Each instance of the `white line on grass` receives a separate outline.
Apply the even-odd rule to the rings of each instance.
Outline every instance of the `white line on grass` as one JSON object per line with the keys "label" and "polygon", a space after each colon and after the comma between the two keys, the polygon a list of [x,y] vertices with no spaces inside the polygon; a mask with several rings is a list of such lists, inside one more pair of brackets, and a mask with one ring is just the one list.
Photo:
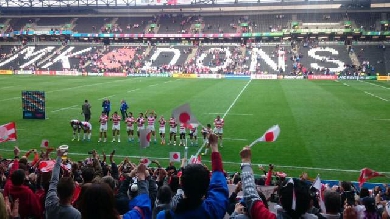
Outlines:
{"label": "white line on grass", "polygon": [[369,92],[364,91],[365,93],[373,97],[380,99],[380,100],[388,102],[389,100],[386,99],[373,94]]}
{"label": "white line on grass", "polygon": [[[239,93],[232,103],[228,108],[224,114],[223,113],[222,119],[226,117],[226,116],[229,112],[231,109],[235,104],[242,94],[246,89],[251,82],[252,80],[251,78],[245,85]],[[195,155],[197,158],[199,154],[205,145],[204,143],[199,149]]]}
{"label": "white line on grass", "polygon": [[100,98],[97,100],[102,100],[116,96],[117,95],[109,95],[111,96],[102,97],[104,98]]}
{"label": "white line on grass", "polygon": [[157,86],[159,84],[151,84],[153,85],[149,85],[149,87]]}
{"label": "white line on grass", "polygon": [[342,84],[349,87],[351,85],[349,85],[345,83]]}
{"label": "white line on grass", "polygon": [[235,99],[229,107],[224,114],[222,118],[226,117],[226,116],[234,105],[235,105],[236,102],[244,91],[245,91],[249,84],[251,83],[252,79],[250,79],[247,83],[242,89]]}
{"label": "white line on grass", "polygon": [[[77,87],[72,87],[60,89],[48,91],[45,92],[47,93],[51,93],[60,91],[64,91],[69,90],[81,88],[92,86],[106,84],[118,82],[122,81],[126,81],[124,80],[117,80],[113,81],[99,83],[91,84],[76,86]],[[0,100],[0,102],[11,100],[18,99],[22,97],[11,97],[13,98],[9,98]]]}
{"label": "white line on grass", "polygon": [[8,86],[0,88],[0,89],[4,89],[13,88],[17,86]]}
{"label": "white line on grass", "polygon": [[[349,170],[343,169],[323,168],[313,167],[295,166],[291,166],[279,165],[275,164],[274,166],[282,168],[299,169],[316,170],[325,171],[342,172],[359,173],[362,171],[360,170]],[[125,158],[127,157],[132,158],[141,158],[146,156],[142,156],[122,155],[114,155],[114,157]],[[169,160],[169,158],[165,157],[146,157],[153,160]],[[67,153],[70,155],[83,156],[87,157],[89,155],[85,153]],[[223,163],[230,164],[238,165],[242,164],[240,162],[236,162],[226,161],[224,159]],[[0,151],[11,152],[13,152],[13,150],[7,149],[0,149]],[[267,164],[253,163],[254,166],[258,165],[262,165],[265,166],[269,164]],[[202,162],[206,162],[210,163],[212,161],[208,160],[202,160]],[[379,173],[389,174],[390,172],[381,172]],[[20,151],[24,153],[28,151],[22,150]]]}
{"label": "white line on grass", "polygon": [[135,89],[127,91],[128,93],[140,90],[138,87],[137,89]]}
{"label": "white line on grass", "polygon": [[51,111],[51,113],[53,113],[65,110],[74,108],[78,106],[79,105],[73,105],[73,106],[62,108],[55,110]]}
{"label": "white line on grass", "polygon": [[236,141],[246,141],[249,139],[232,138],[225,138],[224,136],[223,140],[227,140]]}
{"label": "white line on grass", "polygon": [[337,80],[335,80],[335,82],[340,82]]}
{"label": "white line on grass", "polygon": [[390,119],[372,119],[375,120],[386,121],[390,121]]}
{"label": "white line on grass", "polygon": [[[229,115],[234,116],[234,115],[239,116],[253,116],[253,114],[247,114],[233,113],[229,113]],[[203,114],[216,115],[220,115],[224,113],[205,113]]]}
{"label": "white line on grass", "polygon": [[380,87],[386,89],[390,89],[389,87],[387,87],[370,82],[362,81],[361,82],[367,83],[374,86]]}

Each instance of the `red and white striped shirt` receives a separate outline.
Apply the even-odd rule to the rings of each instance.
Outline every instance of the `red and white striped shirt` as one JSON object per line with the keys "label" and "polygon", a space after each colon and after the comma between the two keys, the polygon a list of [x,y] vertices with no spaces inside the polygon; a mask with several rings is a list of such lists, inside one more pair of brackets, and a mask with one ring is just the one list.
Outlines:
{"label": "red and white striped shirt", "polygon": [[170,118],[170,119],[169,123],[171,128],[175,128],[177,125],[174,118]]}
{"label": "red and white striped shirt", "polygon": [[101,115],[99,119],[100,124],[102,125],[106,125],[108,120],[108,119],[107,115]]}
{"label": "red and white striped shirt", "polygon": [[114,125],[118,125],[121,120],[121,117],[118,115],[112,115],[113,126]]}
{"label": "red and white striped shirt", "polygon": [[143,117],[139,117],[138,119],[137,117],[137,125],[138,127],[142,127],[143,126],[145,121]]}
{"label": "red and white striped shirt", "polygon": [[182,132],[186,132],[185,131],[186,128],[184,123],[180,123],[180,129],[178,129]]}
{"label": "red and white striped shirt", "polygon": [[158,126],[162,128],[165,127],[166,121],[165,119],[160,119],[159,122],[160,125]]}
{"label": "red and white striped shirt", "polygon": [[134,117],[129,117],[127,118],[126,118],[125,122],[126,122],[128,127],[132,127],[135,122],[135,121]]}
{"label": "red and white striped shirt", "polygon": [[222,119],[217,120],[219,119],[215,119],[214,122],[215,127],[218,128],[223,128],[224,124],[224,120]]}
{"label": "red and white striped shirt", "polygon": [[156,118],[154,117],[150,117],[150,115],[147,119],[149,127],[150,126],[154,126]]}

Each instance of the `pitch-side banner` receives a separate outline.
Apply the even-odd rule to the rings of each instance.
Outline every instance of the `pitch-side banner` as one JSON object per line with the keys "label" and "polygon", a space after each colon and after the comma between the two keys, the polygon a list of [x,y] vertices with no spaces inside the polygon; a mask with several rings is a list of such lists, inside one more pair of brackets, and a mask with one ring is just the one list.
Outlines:
{"label": "pitch-side banner", "polygon": [[309,75],[308,78],[310,80],[336,80],[338,79],[337,75]]}
{"label": "pitch-side banner", "polygon": [[390,80],[390,76],[378,76],[377,79],[378,80],[382,81],[387,80],[385,81]]}
{"label": "pitch-side banner", "polygon": [[275,74],[251,74],[251,79],[266,80],[273,80],[277,79],[277,75]]}
{"label": "pitch-side banner", "polygon": [[338,76],[338,79],[341,80],[376,80],[377,78],[377,76]]}
{"label": "pitch-side banner", "polygon": [[197,74],[197,78],[213,79],[220,79],[222,78],[221,74]]}
{"label": "pitch-side banner", "polygon": [[173,77],[176,78],[197,78],[197,75],[195,74],[173,74]]}
{"label": "pitch-side banner", "polygon": [[113,73],[107,72],[102,75],[105,77],[125,77],[128,75],[125,73]]}
{"label": "pitch-side banner", "polygon": [[300,79],[304,79],[304,76],[297,76],[287,75],[282,78],[284,79],[293,79],[291,80]]}

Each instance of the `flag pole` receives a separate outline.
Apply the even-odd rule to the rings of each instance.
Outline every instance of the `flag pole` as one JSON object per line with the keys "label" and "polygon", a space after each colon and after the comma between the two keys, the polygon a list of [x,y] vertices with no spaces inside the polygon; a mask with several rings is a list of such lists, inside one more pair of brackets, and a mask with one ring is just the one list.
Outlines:
{"label": "flag pole", "polygon": [[256,140],[252,142],[249,146],[250,147],[251,147],[257,143],[258,141],[258,139],[256,139]]}

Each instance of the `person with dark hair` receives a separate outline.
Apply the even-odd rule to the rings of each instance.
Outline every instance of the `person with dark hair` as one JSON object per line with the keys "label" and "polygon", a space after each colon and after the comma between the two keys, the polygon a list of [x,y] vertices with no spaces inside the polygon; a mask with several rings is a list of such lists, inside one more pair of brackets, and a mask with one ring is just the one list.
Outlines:
{"label": "person with dark hair", "polygon": [[88,183],[92,182],[93,179],[95,174],[94,169],[90,167],[85,167],[87,168],[82,169],[82,171],[81,175],[83,179],[83,183]]}
{"label": "person with dark hair", "polygon": [[326,210],[326,213],[321,213],[321,214],[324,218],[331,219],[339,219],[340,217],[340,206],[341,198],[339,193],[335,191],[330,190],[326,190],[324,193],[324,202]]}
{"label": "person with dark hair", "polygon": [[94,183],[87,187],[85,191],[82,195],[79,205],[79,209],[81,213],[82,219],[120,219],[119,213],[115,210],[113,193],[107,184],[103,183]]}
{"label": "person with dark hair", "polygon": [[85,100],[84,104],[82,106],[82,115],[83,113],[85,118],[84,121],[89,122],[89,121],[91,117],[91,106],[88,102],[88,100]]}
{"label": "person with dark hair", "polygon": [[109,117],[109,115],[111,108],[111,104],[109,99],[107,98],[103,100],[102,105],[102,111],[106,113],[107,117]]}
{"label": "person with dark hair", "polygon": [[244,147],[240,154],[242,163],[241,166],[242,171],[241,178],[242,188],[244,195],[244,202],[247,208],[247,211],[251,218],[256,219],[256,218],[271,219],[275,219],[276,215],[268,210],[264,204],[257,191],[254,179],[253,171],[251,165],[251,152],[250,147]]}
{"label": "person with dark hair", "polygon": [[152,211],[151,200],[149,197],[149,180],[147,180],[147,172],[148,172],[145,165],[143,164],[139,164],[137,168],[137,185],[138,195],[132,199],[129,205],[130,207],[130,211],[123,215],[123,219],[138,219],[151,218],[152,214]]}
{"label": "person with dark hair", "polygon": [[59,180],[60,169],[62,160],[61,158],[65,152],[59,149],[57,151],[57,157],[55,165],[52,172],[52,177],[50,183],[49,189],[46,197],[45,206],[45,210],[46,218],[69,219],[81,219],[81,215],[79,211],[72,206],[71,203],[75,187],[73,179],[70,177],[64,177]]}
{"label": "person with dark hair", "polygon": [[152,219],[154,219],[157,217],[157,213],[164,210],[171,209],[171,205],[170,204],[172,197],[172,192],[169,186],[165,185],[158,189],[156,203],[155,202],[155,207],[153,210],[152,215]]}
{"label": "person with dark hair", "polygon": [[212,174],[210,180],[210,173],[203,165],[197,164],[191,164],[187,166],[182,170],[181,183],[182,190],[184,191],[184,197],[179,200],[175,209],[171,210],[160,211],[157,216],[158,219],[171,218],[211,218],[209,219],[218,218],[223,218],[226,212],[228,205],[228,196],[229,194],[226,180],[224,174],[221,156],[218,150],[218,137],[213,134],[209,136],[209,141],[211,146],[212,152],[211,158],[212,162]]}
{"label": "person with dark hair", "polygon": [[41,218],[43,210],[38,198],[29,187],[23,185],[25,177],[25,171],[20,169],[19,168],[19,153],[20,151],[18,147],[15,147],[14,151],[15,159],[13,162],[10,173],[10,177],[8,178],[6,183],[4,187],[4,193],[3,191],[4,196],[10,198],[10,202],[14,202],[15,200],[19,200],[20,208],[19,207],[20,218],[26,218],[30,217],[33,218]]}

